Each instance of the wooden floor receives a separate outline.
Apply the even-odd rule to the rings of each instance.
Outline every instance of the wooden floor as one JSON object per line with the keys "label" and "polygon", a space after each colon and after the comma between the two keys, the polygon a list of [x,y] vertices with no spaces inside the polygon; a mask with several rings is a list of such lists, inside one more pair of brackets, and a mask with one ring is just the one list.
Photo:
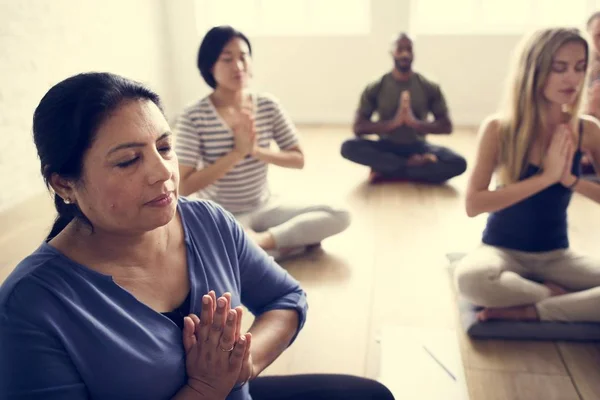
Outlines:
{"label": "wooden floor", "polygon": [[[383,330],[392,327],[404,327],[457,330],[470,400],[507,400],[600,399],[600,345],[541,342],[470,341],[457,327],[457,317],[446,269],[445,253],[469,250],[478,244],[486,216],[468,219],[463,208],[467,175],[453,179],[447,186],[435,187],[406,184],[366,185],[367,169],[342,159],[339,153],[341,142],[351,134],[347,127],[305,127],[302,131],[307,164],[303,171],[284,170],[273,166],[271,173],[273,191],[311,202],[337,202],[349,208],[353,216],[352,226],[345,232],[324,242],[322,250],[305,257],[284,263],[284,267],[301,282],[308,294],[310,310],[305,328],[294,344],[264,374],[317,373],[345,373],[377,378],[380,374],[381,356],[379,339]],[[53,216],[52,205],[42,196],[0,216],[0,226],[8,227],[0,237],[0,281],[8,274],[17,261],[36,247],[45,234]],[[588,253],[598,253],[600,207],[576,195],[570,211],[570,234],[573,248]],[[449,146],[472,160],[476,138],[473,130],[463,129],[448,137],[430,138],[434,142]],[[410,366],[399,356],[397,374],[402,376]],[[422,396],[412,397],[396,389],[396,399],[428,399]]]}

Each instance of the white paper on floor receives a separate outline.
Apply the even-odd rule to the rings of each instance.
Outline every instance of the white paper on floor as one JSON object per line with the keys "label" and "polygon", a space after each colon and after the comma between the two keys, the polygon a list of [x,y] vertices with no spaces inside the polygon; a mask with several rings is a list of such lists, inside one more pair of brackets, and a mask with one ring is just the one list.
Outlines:
{"label": "white paper on floor", "polygon": [[458,338],[454,330],[441,328],[423,328],[403,326],[386,326],[381,330],[380,339],[380,361],[379,380],[389,388],[397,399],[442,400],[469,400],[459,346]]}

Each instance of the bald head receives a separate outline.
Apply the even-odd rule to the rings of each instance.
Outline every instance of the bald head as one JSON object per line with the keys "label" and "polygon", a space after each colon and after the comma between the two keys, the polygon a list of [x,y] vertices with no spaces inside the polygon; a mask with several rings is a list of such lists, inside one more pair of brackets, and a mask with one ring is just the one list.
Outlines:
{"label": "bald head", "polygon": [[394,44],[395,43],[402,40],[407,40],[411,42],[412,42],[412,40],[408,34],[404,32],[400,32],[399,34],[395,36],[394,40]]}

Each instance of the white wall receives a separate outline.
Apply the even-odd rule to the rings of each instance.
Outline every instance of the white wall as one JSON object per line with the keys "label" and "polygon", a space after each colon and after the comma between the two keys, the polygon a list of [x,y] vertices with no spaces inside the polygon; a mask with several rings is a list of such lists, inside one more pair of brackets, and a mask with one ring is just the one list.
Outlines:
{"label": "white wall", "polygon": [[[366,84],[389,70],[392,65],[388,53],[390,40],[397,32],[409,30],[409,0],[372,0],[372,33],[363,37],[263,37],[251,38],[254,52],[255,87],[274,93],[278,97],[297,123],[350,123],[361,91]],[[518,36],[436,36],[417,36],[415,46],[415,68],[440,82],[448,100],[456,125],[476,125],[489,113],[494,112],[499,102],[511,52],[518,40]],[[180,0],[167,3],[167,9],[175,74],[173,106],[179,110],[186,104],[208,92],[195,66],[196,52],[201,39],[196,29],[193,0]]]}
{"label": "white wall", "polygon": [[[44,189],[39,176],[39,165],[31,137],[31,119],[34,108],[51,85],[75,73],[90,70],[105,70],[122,74],[147,83],[162,95],[171,119],[186,105],[209,91],[195,67],[197,50],[201,37],[196,28],[194,0],[0,0],[0,188],[0,211]],[[388,52],[390,40],[396,33],[409,29],[409,0],[372,0],[372,33],[366,36],[344,37],[253,37],[255,73],[254,86],[278,96],[296,123],[350,123],[360,94],[365,85],[392,67]],[[415,37],[415,68],[442,84],[456,125],[476,125],[488,114],[494,111],[499,101],[511,52],[519,38],[515,36],[465,36],[438,35]]]}
{"label": "white wall", "polygon": [[164,97],[167,104],[171,103],[169,55],[166,39],[166,21],[164,17],[163,0],[0,0],[0,188],[0,211],[45,189],[40,177],[39,165],[31,133],[31,124],[33,112],[44,93],[55,83],[73,74],[90,70],[114,72],[147,83]]}

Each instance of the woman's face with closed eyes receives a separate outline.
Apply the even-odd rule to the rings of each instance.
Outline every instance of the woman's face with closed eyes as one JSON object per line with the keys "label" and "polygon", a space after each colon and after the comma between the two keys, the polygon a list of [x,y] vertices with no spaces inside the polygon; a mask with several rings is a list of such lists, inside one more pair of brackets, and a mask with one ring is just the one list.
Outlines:
{"label": "woman's face with closed eyes", "polygon": [[550,103],[565,104],[573,104],[583,87],[587,68],[587,58],[585,46],[577,41],[565,44],[559,48],[554,55],[544,89],[544,96]]}
{"label": "woman's face with closed eyes", "polygon": [[167,122],[159,108],[152,101],[140,100],[131,100],[123,103],[102,122],[97,131],[93,143],[84,156],[81,181],[68,183],[68,198],[77,204],[83,213],[90,221],[95,229],[125,235],[146,232],[167,224],[174,216],[176,211],[179,179],[177,158],[172,148],[173,138]]}

